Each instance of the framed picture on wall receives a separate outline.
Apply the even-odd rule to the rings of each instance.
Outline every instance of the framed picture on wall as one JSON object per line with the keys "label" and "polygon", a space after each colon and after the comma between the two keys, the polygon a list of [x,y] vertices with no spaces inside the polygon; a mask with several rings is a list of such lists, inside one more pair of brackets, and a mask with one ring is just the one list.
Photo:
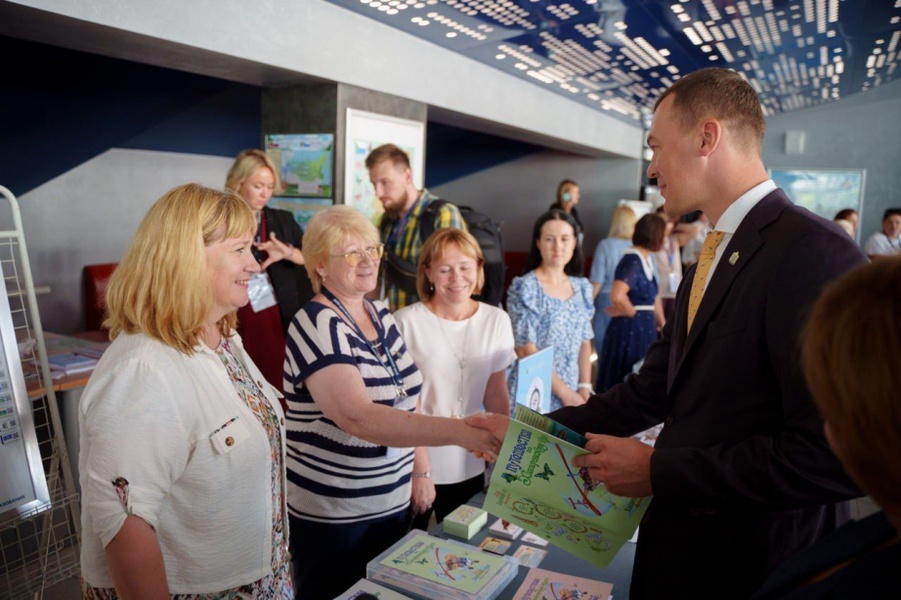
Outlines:
{"label": "framed picture on wall", "polygon": [[356,208],[375,221],[383,211],[381,204],[374,192],[365,164],[365,159],[374,148],[386,143],[393,143],[406,152],[410,160],[414,185],[418,188],[423,188],[425,141],[425,123],[347,108],[345,154],[345,203]]}
{"label": "framed picture on wall", "polygon": [[332,198],[333,192],[334,134],[271,134],[266,136],[265,147],[266,154],[273,160],[284,184],[283,196],[296,197],[313,197]]}
{"label": "framed picture on wall", "polygon": [[268,207],[285,210],[291,213],[301,229],[305,231],[307,224],[314,214],[333,205],[332,198],[306,198],[284,197],[272,197],[268,204]]}
{"label": "framed picture on wall", "polygon": [[776,185],[782,188],[795,203],[805,207],[821,217],[832,220],[838,211],[848,208],[855,209],[862,218],[865,186],[866,169],[818,169],[770,168],[769,173]]}

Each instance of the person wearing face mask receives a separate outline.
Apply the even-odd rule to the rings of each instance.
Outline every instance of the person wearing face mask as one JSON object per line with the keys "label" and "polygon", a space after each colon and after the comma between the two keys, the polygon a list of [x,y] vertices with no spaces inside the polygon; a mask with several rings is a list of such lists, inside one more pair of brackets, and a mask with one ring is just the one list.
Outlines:
{"label": "person wearing face mask", "polygon": [[[459,418],[485,411],[508,416],[510,408],[505,372],[515,359],[513,333],[510,317],[503,309],[472,299],[472,295],[480,292],[484,280],[483,257],[477,241],[470,233],[457,229],[442,229],[433,233],[423,246],[418,267],[417,286],[421,300],[398,311],[394,315],[409,351],[424,377],[419,407],[423,414]],[[413,528],[427,530],[433,510],[438,524],[450,512],[484,488],[485,462],[457,446],[427,448],[427,463],[416,463],[413,471],[431,475],[413,479]],[[434,488],[434,502],[420,501]]]}
{"label": "person wearing face mask", "polygon": [[571,216],[576,225],[577,236],[580,249],[584,236],[584,227],[579,215],[577,207],[581,196],[579,185],[574,181],[569,179],[564,179],[558,185],[556,200],[549,208],[561,210]]}
{"label": "person wearing face mask", "polygon": [[290,212],[266,206],[274,193],[281,189],[280,174],[271,159],[261,150],[247,149],[239,153],[227,174],[225,188],[238,194],[253,211],[258,222],[254,240],[254,255],[261,267],[261,272],[252,279],[249,285],[250,303],[239,309],[237,330],[243,339],[246,350],[260,369],[267,381],[281,391],[283,386],[283,374],[285,334],[294,315],[313,295],[311,283],[303,267],[304,259],[301,249],[303,233]]}

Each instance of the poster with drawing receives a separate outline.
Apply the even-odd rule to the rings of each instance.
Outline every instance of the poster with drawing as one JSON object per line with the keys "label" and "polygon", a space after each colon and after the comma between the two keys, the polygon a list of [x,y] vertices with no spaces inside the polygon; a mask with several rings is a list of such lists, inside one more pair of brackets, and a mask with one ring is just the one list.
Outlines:
{"label": "poster with drawing", "polygon": [[522,404],[535,411],[542,414],[550,412],[551,400],[551,376],[553,369],[553,346],[549,346],[533,354],[518,360],[516,366],[517,372],[517,386],[515,398],[516,402]]}
{"label": "poster with drawing", "polygon": [[394,143],[409,155],[412,172],[413,183],[420,190],[424,184],[425,123],[348,108],[346,122],[344,203],[358,209],[375,222],[383,211],[381,204],[374,192],[364,160],[374,148],[386,143]]}

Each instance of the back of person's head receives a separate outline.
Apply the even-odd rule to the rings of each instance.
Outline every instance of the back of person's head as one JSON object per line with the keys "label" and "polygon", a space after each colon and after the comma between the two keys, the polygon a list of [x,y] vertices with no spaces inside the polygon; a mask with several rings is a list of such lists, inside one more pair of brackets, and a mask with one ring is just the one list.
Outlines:
{"label": "back of person's head", "polygon": [[477,280],[473,293],[478,295],[484,285],[484,256],[477,241],[469,232],[455,228],[441,228],[432,233],[422,246],[417,271],[416,287],[420,299],[426,301],[431,299],[434,295],[434,287],[426,274],[426,270],[430,268],[433,262],[443,260],[450,247],[456,247],[463,255],[475,260],[478,269]]}
{"label": "back of person's head", "polygon": [[753,87],[737,72],[719,67],[706,67],[685,75],[662,93],[655,103],[655,111],[666,97],[673,96],[672,108],[679,117],[682,130],[686,131],[698,125],[703,119],[715,118],[731,131],[741,149],[761,155],[766,124],[759,98]]}
{"label": "back of person's head", "polygon": [[827,438],[849,473],[865,492],[897,519],[901,518],[901,404],[898,397],[901,386],[901,371],[898,367],[898,358],[901,354],[901,257],[888,257],[882,260],[856,267],[827,287],[814,305],[803,334],[802,365],[807,382],[818,407],[827,422]]}
{"label": "back of person's head", "polygon": [[226,176],[225,188],[236,193],[243,182],[250,178],[262,167],[268,168],[273,174],[275,185],[275,190],[281,190],[282,184],[279,172],[271,158],[263,151],[256,149],[245,149],[240,152],[235,159]]}
{"label": "back of person's head", "polygon": [[858,213],[856,210],[851,208],[847,208],[839,211],[835,215],[833,220],[838,221],[839,219],[848,220],[854,215]]}
{"label": "back of person's head", "polygon": [[365,165],[368,170],[385,161],[390,160],[398,170],[410,169],[411,165],[407,153],[393,143],[388,143],[377,147],[371,151],[365,160]]}
{"label": "back of person's head", "polygon": [[315,292],[320,292],[323,280],[317,269],[328,261],[331,254],[340,249],[349,239],[358,238],[368,245],[377,246],[380,242],[378,231],[373,224],[362,212],[348,205],[334,205],[315,214],[308,223],[303,236],[302,249],[305,261],[305,266]]}
{"label": "back of person's head", "polygon": [[625,205],[621,205],[616,208],[613,213],[610,226],[607,237],[631,240],[637,220],[637,216],[633,209]]}
{"label": "back of person's head", "polygon": [[656,252],[662,248],[665,236],[666,225],[666,221],[664,217],[656,213],[648,213],[640,218],[636,223],[634,232],[632,238],[633,245]]}
{"label": "back of person's head", "polygon": [[555,207],[562,209],[568,203],[572,200],[572,192],[573,188],[577,188],[578,184],[574,181],[569,179],[563,179],[558,185],[556,197]]}
{"label": "back of person's head", "polygon": [[[104,326],[109,329],[112,339],[123,333],[141,333],[189,354],[199,342],[204,324],[212,305],[212,288],[206,261],[206,246],[229,238],[251,237],[256,229],[256,219],[248,205],[237,195],[226,190],[218,190],[195,184],[187,184],[172,189],[155,202],[143,219],[136,233],[109,282],[106,292],[107,316]],[[219,322],[220,333],[227,336],[236,323],[236,313],[232,312]]]}
{"label": "back of person's head", "polygon": [[564,268],[566,275],[577,276],[583,276],[584,259],[582,253],[577,234],[578,228],[574,218],[567,212],[555,208],[547,211],[538,217],[533,228],[531,248],[524,264],[523,274],[527,273],[537,268],[542,262],[541,252],[536,245],[541,236],[542,227],[548,222],[554,220],[562,220],[571,226],[574,246],[573,256]]}

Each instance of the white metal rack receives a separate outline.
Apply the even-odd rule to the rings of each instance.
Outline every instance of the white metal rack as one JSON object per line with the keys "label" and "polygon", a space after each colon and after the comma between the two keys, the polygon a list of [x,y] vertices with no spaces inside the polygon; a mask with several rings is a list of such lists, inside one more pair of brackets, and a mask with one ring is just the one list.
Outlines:
{"label": "white metal rack", "polygon": [[[38,390],[29,394],[34,426],[50,500],[0,523],[0,599],[41,598],[45,589],[63,580],[79,576],[80,511],[79,498],[73,477],[47,357],[47,353],[23,231],[17,199],[7,188],[0,186],[0,195],[8,201],[14,227],[10,230],[0,230],[0,267],[6,287],[17,340],[26,352],[22,359],[22,367],[28,390]],[[28,347],[34,348],[27,354]]]}

